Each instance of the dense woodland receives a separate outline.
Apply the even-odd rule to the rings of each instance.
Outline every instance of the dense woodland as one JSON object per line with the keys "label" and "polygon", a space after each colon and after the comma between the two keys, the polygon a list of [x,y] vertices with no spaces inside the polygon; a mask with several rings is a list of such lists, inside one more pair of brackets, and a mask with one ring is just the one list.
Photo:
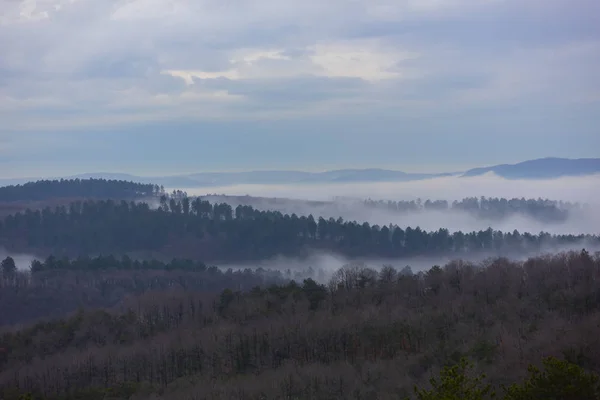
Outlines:
{"label": "dense woodland", "polygon": [[[133,399],[343,399],[488,400],[494,394],[502,400],[600,400],[600,254],[584,250],[536,257],[520,262],[494,257],[478,265],[459,260],[415,274],[409,267],[399,271],[388,265],[375,271],[356,261],[329,275],[315,270],[225,270],[213,265],[225,261],[255,261],[278,255],[303,256],[317,250],[332,251],[352,258],[450,255],[457,259],[474,255],[530,254],[576,247],[594,249],[600,244],[600,236],[487,231],[451,233],[444,228],[428,233],[417,227],[381,226],[335,218],[319,218],[189,197],[182,191],[166,194],[163,188],[126,182],[98,180],[63,180],[0,188],[0,202],[12,211],[0,221],[0,248],[43,255],[27,271],[19,270],[10,256],[0,262],[0,400]],[[517,213],[556,222],[577,206],[540,200],[473,199],[456,202],[364,202],[367,207],[389,208],[403,212],[460,209],[485,218],[500,218]]]}
{"label": "dense woodland", "polygon": [[[497,258],[479,266],[459,261],[418,274],[400,273],[387,266],[377,272],[360,265],[348,265],[338,271],[325,286],[309,280],[221,291],[212,295],[178,283],[152,290],[124,300],[110,310],[82,310],[64,318],[6,330],[0,336],[0,398],[67,399],[330,399],[488,399],[492,389],[503,399],[600,399],[597,375],[600,369],[600,255],[581,251],[531,259],[519,263]],[[19,284],[12,276],[5,277],[2,292]],[[74,271],[65,263],[63,273],[96,275],[97,271]],[[465,358],[474,366],[465,376]],[[111,271],[132,276],[140,271]],[[475,377],[483,372],[487,375],[480,384]],[[121,285],[115,276],[106,285]],[[527,372],[530,363],[542,369]],[[414,384],[425,390],[413,392]],[[467,394],[464,390],[475,382]],[[439,379],[428,382],[432,375]]]}
{"label": "dense woodland", "polygon": [[42,180],[23,184],[0,187],[0,202],[31,201],[36,201],[60,198],[83,198],[112,199],[133,199],[159,195],[165,192],[159,185],[137,183],[120,180],[91,179],[76,179]]}
{"label": "dense woodland", "polygon": [[146,203],[107,200],[75,202],[68,207],[47,208],[8,216],[0,222],[0,245],[10,250],[73,256],[93,254],[121,254],[133,252],[216,262],[265,259],[280,254],[298,256],[315,249],[332,251],[351,257],[399,257],[421,255],[461,255],[467,253],[513,254],[518,253],[526,254],[569,246],[587,246],[594,248],[600,241],[599,236],[583,235],[558,235],[495,231],[491,229],[475,232],[451,232],[442,228],[434,232],[426,232],[417,227],[381,226],[349,221],[292,215],[269,211],[260,211],[248,206],[239,206],[234,209],[226,203],[212,204],[205,200],[162,196],[159,208],[154,210]]}
{"label": "dense woodland", "polygon": [[224,271],[214,266],[208,266],[203,263],[180,259],[176,259],[166,263],[158,261],[141,261],[133,260],[128,257],[116,258],[111,256],[90,258],[84,257],[72,260],[50,256],[44,261],[33,260],[30,271],[17,271],[14,261],[8,256],[2,263],[2,278],[0,282],[0,326],[24,323],[45,317],[61,317],[80,308],[113,307],[131,296],[137,296],[150,291],[182,288],[180,289],[205,293],[216,293],[228,288],[238,290],[249,290],[258,285],[286,283],[290,280],[310,276],[319,276],[315,271],[275,271],[259,269],[253,271],[248,269],[234,271],[230,269]]}
{"label": "dense woodland", "polygon": [[[56,203],[58,199],[106,199],[127,200],[157,197],[165,194],[165,189],[157,185],[136,183],[122,180],[90,179],[78,179],[42,180],[23,184],[0,187],[0,213],[3,209],[21,211],[17,201],[37,209],[41,201]],[[516,215],[523,215],[544,222],[560,222],[565,220],[571,211],[583,209],[586,205],[545,199],[533,199],[515,198],[511,199],[499,198],[474,197],[451,202],[445,200],[387,201],[370,199],[357,203],[366,206],[401,213],[428,211],[464,211],[483,219],[497,220]],[[210,195],[208,197],[221,199],[217,201],[237,205],[249,205],[262,210],[264,205],[269,209],[291,214],[294,208],[320,207],[334,214],[340,204],[357,204],[356,200],[340,199],[333,201],[309,201],[241,196]],[[166,197],[178,199],[184,198],[184,192],[175,191]]]}

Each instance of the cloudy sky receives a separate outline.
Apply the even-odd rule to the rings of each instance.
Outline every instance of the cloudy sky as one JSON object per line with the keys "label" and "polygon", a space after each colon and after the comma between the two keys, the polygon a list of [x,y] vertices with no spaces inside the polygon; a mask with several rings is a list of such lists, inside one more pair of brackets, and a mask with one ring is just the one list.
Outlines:
{"label": "cloudy sky", "polygon": [[0,176],[42,176],[98,171],[145,174],[254,169],[294,169],[317,170],[348,167],[386,167],[410,171],[459,170],[463,168],[549,156],[588,157],[600,156],[600,1],[594,0],[80,0],[0,0]]}

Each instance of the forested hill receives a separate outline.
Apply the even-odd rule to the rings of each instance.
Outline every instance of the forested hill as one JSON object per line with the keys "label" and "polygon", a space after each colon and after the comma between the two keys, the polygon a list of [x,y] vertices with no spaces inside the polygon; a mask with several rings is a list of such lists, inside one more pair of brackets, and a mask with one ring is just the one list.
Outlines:
{"label": "forested hill", "polygon": [[61,198],[128,199],[126,200],[160,195],[162,192],[159,186],[151,184],[145,184],[119,180],[93,179],[61,179],[59,180],[42,180],[23,184],[0,187],[0,202],[29,201],[38,201]]}
{"label": "forested hill", "polygon": [[239,206],[234,209],[226,203],[214,204],[200,199],[180,198],[161,196],[161,206],[155,211],[146,203],[103,201],[74,202],[68,207],[47,208],[40,211],[29,211],[8,216],[0,222],[0,245],[10,250],[49,254],[81,255],[86,254],[122,254],[132,252],[144,252],[167,257],[184,257],[210,262],[240,261],[263,259],[278,255],[302,255],[311,250],[329,250],[351,257],[398,257],[422,255],[460,255],[467,252],[474,254],[485,252],[497,254],[530,253],[554,247],[581,245],[596,247],[600,241],[599,236],[583,235],[552,235],[545,233],[535,234],[487,230],[475,232],[449,232],[446,228],[429,233],[417,227],[380,226],[332,218],[328,219],[284,214],[271,211],[260,211],[248,206]]}
{"label": "forested hill", "polygon": [[[222,400],[313,399],[492,400],[486,386],[497,392],[497,400],[599,400],[600,343],[598,339],[600,260],[584,251],[528,260],[522,263],[499,259],[484,268],[458,262],[417,274],[398,274],[392,267],[376,271],[355,265],[339,269],[327,286],[308,280],[209,294],[200,292],[204,286],[219,284],[219,275],[229,284],[245,280],[247,286],[257,284],[256,274],[214,274],[208,271],[184,275],[137,274],[132,270],[82,274],[70,270],[63,275],[42,273],[20,283],[5,277],[1,307],[12,310],[50,297],[74,306],[76,297],[86,293],[97,300],[131,293],[138,294],[111,310],[84,309],[72,316],[0,332],[0,398],[6,400],[67,400],[218,399]],[[461,368],[443,371],[438,382],[429,380],[445,365],[461,364],[463,358],[473,361],[475,372]],[[551,355],[563,360],[547,359],[540,371],[526,368]],[[430,390],[430,394],[413,392],[414,385]],[[473,377],[485,373],[483,381]]]}
{"label": "forested hill", "polygon": [[[74,259],[50,257],[43,261],[33,260],[29,271],[17,270],[14,259],[7,257],[0,263],[0,327],[21,324],[42,319],[60,318],[76,311],[79,307],[90,308],[113,307],[128,297],[138,296],[151,291],[186,290],[208,294],[214,294],[226,289],[231,289],[248,291],[257,286],[286,283],[293,279],[301,280],[312,275],[314,270],[277,271],[261,269],[225,270],[190,260],[174,259],[167,263],[156,260],[145,261],[133,260],[127,257],[117,258],[112,256],[88,257],[79,257]],[[0,371],[3,369],[0,353]],[[0,348],[4,345],[0,337]]]}

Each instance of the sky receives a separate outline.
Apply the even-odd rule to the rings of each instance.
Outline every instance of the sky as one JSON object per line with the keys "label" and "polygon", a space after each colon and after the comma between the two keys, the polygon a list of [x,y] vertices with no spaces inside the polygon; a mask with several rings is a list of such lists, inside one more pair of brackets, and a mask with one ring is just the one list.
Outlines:
{"label": "sky", "polygon": [[0,177],[53,176],[90,172],[126,172],[141,175],[174,174],[189,172],[276,169],[316,170],[376,167],[425,172],[461,171],[467,168],[551,156],[575,158],[600,156],[600,3],[596,0],[187,0],[0,0]]}

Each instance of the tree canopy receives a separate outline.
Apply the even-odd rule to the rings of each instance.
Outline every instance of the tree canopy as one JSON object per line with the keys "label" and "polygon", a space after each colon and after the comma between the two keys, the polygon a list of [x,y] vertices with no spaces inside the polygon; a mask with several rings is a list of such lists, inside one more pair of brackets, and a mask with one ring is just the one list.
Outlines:
{"label": "tree canopy", "polygon": [[400,257],[422,255],[456,255],[484,253],[491,254],[527,254],[569,246],[594,246],[600,242],[600,237],[593,235],[552,235],[542,232],[538,234],[496,231],[491,228],[480,231],[451,233],[446,229],[428,232],[416,227],[380,226],[362,222],[291,215],[273,211],[260,211],[249,206],[238,206],[234,209],[227,203],[213,203],[197,198],[162,196],[157,210],[146,203],[107,200],[103,201],[80,201],[64,206],[9,215],[0,222],[0,244],[7,248],[22,251],[49,250],[56,254],[74,255],[97,254],[121,254],[134,251],[153,251],[168,257],[184,257],[210,262],[265,259],[276,255],[300,255],[310,250],[331,250],[350,257],[378,256],[383,257]]}
{"label": "tree canopy", "polygon": [[[28,394],[37,399],[65,399],[194,398],[251,400],[265,398],[408,398],[421,400],[488,399],[494,392],[499,399],[514,400],[548,398],[597,400],[600,346],[597,329],[600,306],[598,287],[599,256],[580,251],[514,262],[499,258],[484,266],[457,261],[415,274],[394,272],[388,268],[373,270],[363,265],[348,265],[332,276],[328,285],[310,279],[267,281],[261,273],[204,271],[117,270],[109,268],[90,270],[46,270],[22,279],[0,280],[0,316],[17,305],[37,307],[60,299],[76,307],[84,298],[102,295],[113,300],[111,309],[99,309],[88,305],[65,314],[0,332],[0,398],[11,400]],[[96,261],[109,264],[110,256]]]}
{"label": "tree canopy", "polygon": [[25,201],[35,201],[62,198],[133,199],[153,196],[157,196],[165,192],[158,185],[137,183],[129,181],[119,180],[93,179],[78,179],[40,180],[23,184],[0,187],[0,201],[4,202]]}

